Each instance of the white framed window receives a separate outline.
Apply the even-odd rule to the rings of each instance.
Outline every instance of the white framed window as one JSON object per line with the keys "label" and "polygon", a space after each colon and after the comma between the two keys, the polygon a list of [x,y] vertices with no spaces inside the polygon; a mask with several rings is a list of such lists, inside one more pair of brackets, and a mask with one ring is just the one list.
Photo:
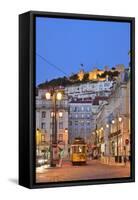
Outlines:
{"label": "white framed window", "polygon": [[46,111],[42,111],[42,118],[46,118]]}
{"label": "white framed window", "polygon": [[84,107],[82,105],[81,110],[84,111]]}
{"label": "white framed window", "polygon": [[87,107],[87,111],[90,111],[90,107],[88,105]]}
{"label": "white framed window", "polygon": [[41,129],[45,129],[46,128],[46,124],[44,123],[45,122],[41,123]]}

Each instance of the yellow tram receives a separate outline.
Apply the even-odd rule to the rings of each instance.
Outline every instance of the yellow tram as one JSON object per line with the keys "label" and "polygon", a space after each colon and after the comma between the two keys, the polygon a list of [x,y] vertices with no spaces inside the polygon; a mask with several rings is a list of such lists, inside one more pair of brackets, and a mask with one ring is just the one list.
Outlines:
{"label": "yellow tram", "polygon": [[84,140],[83,138],[75,138],[75,139],[72,145],[71,146],[70,152],[71,154],[71,161],[73,165],[75,165],[86,164],[87,158],[87,145]]}

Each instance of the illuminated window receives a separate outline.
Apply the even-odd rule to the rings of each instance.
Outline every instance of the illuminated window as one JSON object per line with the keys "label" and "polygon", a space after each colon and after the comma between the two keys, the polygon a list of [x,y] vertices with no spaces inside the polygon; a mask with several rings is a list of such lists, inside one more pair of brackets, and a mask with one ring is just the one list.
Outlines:
{"label": "illuminated window", "polygon": [[59,140],[62,141],[63,141],[63,134],[59,134]]}

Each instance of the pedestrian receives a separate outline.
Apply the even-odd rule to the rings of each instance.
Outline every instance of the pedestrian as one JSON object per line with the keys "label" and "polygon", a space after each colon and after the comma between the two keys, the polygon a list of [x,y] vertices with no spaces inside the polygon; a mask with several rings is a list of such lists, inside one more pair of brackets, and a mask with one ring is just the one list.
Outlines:
{"label": "pedestrian", "polygon": [[93,156],[93,152],[91,148],[90,153],[90,160],[92,160]]}
{"label": "pedestrian", "polygon": [[70,159],[70,148],[68,148],[68,159]]}
{"label": "pedestrian", "polygon": [[64,149],[60,149],[59,156],[59,167],[62,167],[63,160],[64,154]]}

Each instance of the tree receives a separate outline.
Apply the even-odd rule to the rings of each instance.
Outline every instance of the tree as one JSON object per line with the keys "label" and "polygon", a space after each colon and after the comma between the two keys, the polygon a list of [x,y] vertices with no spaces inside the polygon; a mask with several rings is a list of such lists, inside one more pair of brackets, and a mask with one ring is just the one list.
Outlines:
{"label": "tree", "polygon": [[88,81],[89,79],[89,74],[87,73],[85,73],[83,79],[83,81]]}
{"label": "tree", "polygon": [[72,74],[74,75],[70,76],[70,80],[75,80],[73,81],[78,80],[78,75],[76,74]]}

